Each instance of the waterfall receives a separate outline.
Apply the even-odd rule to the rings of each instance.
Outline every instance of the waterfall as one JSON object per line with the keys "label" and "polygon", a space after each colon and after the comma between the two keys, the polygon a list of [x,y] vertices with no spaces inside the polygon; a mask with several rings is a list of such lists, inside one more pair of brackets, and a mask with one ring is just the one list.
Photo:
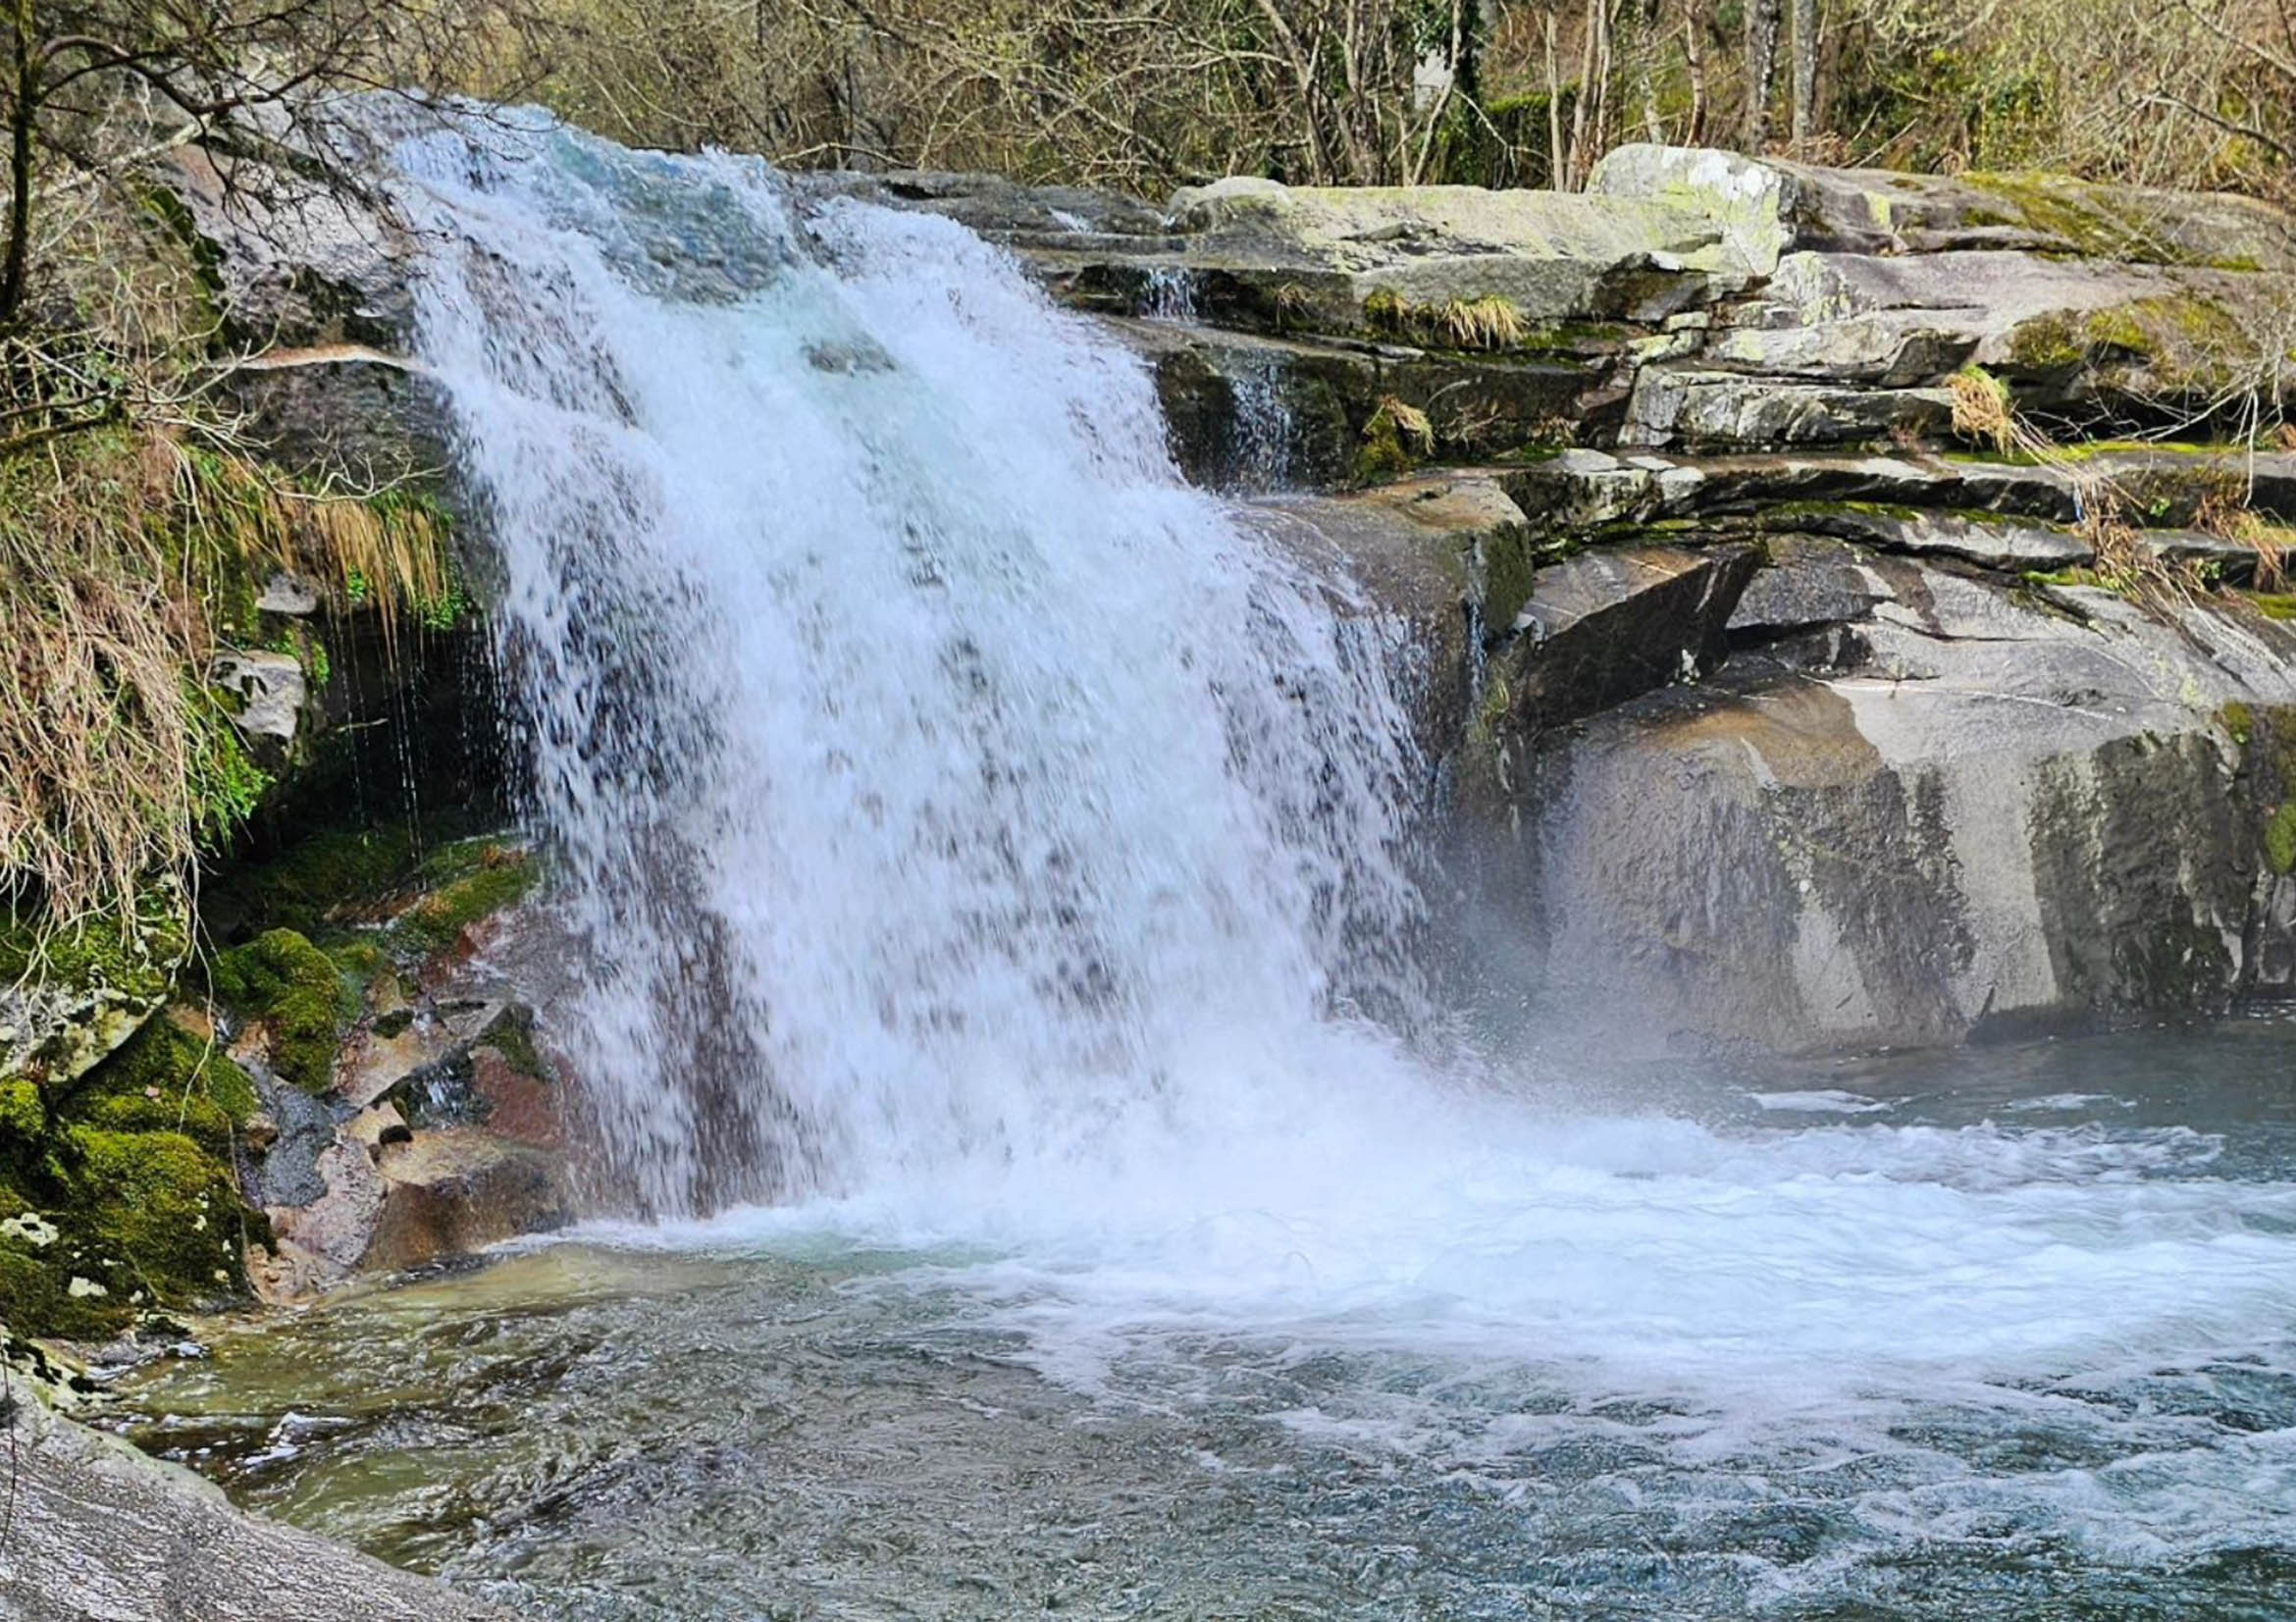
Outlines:
{"label": "waterfall", "polygon": [[1336,581],[1287,557],[1174,471],[1146,369],[1084,320],[1055,309],[1006,257],[952,222],[843,200],[801,206],[771,168],[748,159],[635,154],[538,118],[483,142],[432,133],[400,149],[408,202],[431,245],[419,287],[419,358],[450,396],[460,475],[499,566],[496,635],[531,743],[534,811],[586,969],[568,1036],[605,1153],[643,1210],[665,1215],[1001,1166],[1072,1165],[1138,1147],[1140,1132],[1225,1117],[1274,1075],[1308,1100],[1331,1043],[1377,1049],[1426,1017],[1407,945],[1419,919],[1406,809],[1420,772],[1392,677],[1397,641]]}

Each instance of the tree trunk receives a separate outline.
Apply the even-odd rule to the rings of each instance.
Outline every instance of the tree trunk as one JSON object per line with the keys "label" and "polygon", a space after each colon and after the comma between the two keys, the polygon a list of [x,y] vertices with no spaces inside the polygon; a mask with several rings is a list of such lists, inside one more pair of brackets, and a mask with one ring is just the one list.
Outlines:
{"label": "tree trunk", "polygon": [[1814,116],[1819,48],[1818,0],[1792,0],[1792,119],[1791,133],[1793,152],[1797,158],[1807,158],[1809,141],[1814,133]]}
{"label": "tree trunk", "polygon": [[1694,147],[1706,144],[1709,99],[1704,58],[1700,39],[1701,24],[1695,7],[1685,21],[1685,51],[1691,89],[1691,102],[1687,142]]}
{"label": "tree trunk", "polygon": [[1770,108],[1774,93],[1784,0],[1749,0],[1748,13],[1747,69],[1747,103],[1744,135],[1745,149],[1757,156],[1766,150],[1771,134]]}
{"label": "tree trunk", "polygon": [[27,268],[34,159],[34,133],[39,101],[39,53],[34,44],[33,0],[17,0],[14,19],[14,96],[11,108],[10,217],[4,269],[0,269],[0,327],[14,322],[23,303]]}
{"label": "tree trunk", "polygon": [[1556,16],[1551,10],[1544,15],[1545,69],[1548,96],[1547,106],[1549,144],[1548,158],[1550,187],[1557,191],[1567,190],[1566,153],[1562,116],[1562,87],[1559,74]]}

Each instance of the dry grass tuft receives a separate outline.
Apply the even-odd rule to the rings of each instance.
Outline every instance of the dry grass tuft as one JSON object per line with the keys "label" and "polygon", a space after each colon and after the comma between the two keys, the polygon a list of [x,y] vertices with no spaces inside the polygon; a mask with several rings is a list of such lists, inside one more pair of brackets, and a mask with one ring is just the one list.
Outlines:
{"label": "dry grass tuft", "polygon": [[137,888],[155,872],[185,870],[194,856],[199,819],[192,797],[203,759],[229,739],[229,724],[188,678],[211,645],[206,612],[163,542],[172,461],[157,442],[119,432],[52,443],[38,454],[0,464],[0,617],[10,632],[0,654],[0,868],[11,892],[34,891],[59,921],[104,908],[131,917]]}
{"label": "dry grass tuft", "polygon": [[2258,590],[2273,594],[2283,589],[2288,533],[2270,524],[2248,502],[2245,483],[2223,490],[2213,490],[2200,500],[2193,525],[2203,532],[2248,547],[2256,555],[2253,583]]}
{"label": "dry grass tuft", "polygon": [[310,578],[328,592],[337,610],[368,606],[380,613],[387,630],[448,597],[452,584],[443,525],[429,505],[389,492],[379,497],[303,490],[249,459],[201,447],[181,452],[177,472],[177,491],[187,531],[220,547],[234,549],[257,566]]}
{"label": "dry grass tuft", "polygon": [[2014,409],[2008,385],[1981,368],[1972,365],[1954,375],[1949,384],[1952,400],[1952,429],[1959,438],[1986,445],[2005,455],[2029,455],[2044,461],[2056,460],[2054,445],[2027,425]]}
{"label": "dry grass tuft", "polygon": [[1435,445],[1436,438],[1433,423],[1426,411],[1389,394],[1383,398],[1372,420],[1377,425],[1383,418],[1393,427],[1398,439],[1421,455],[1432,454]]}
{"label": "dry grass tuft", "polygon": [[1492,350],[1519,346],[1530,329],[1521,312],[1511,301],[1499,295],[1487,295],[1472,300],[1453,299],[1435,312],[1433,324],[1437,332],[1456,348]]}
{"label": "dry grass tuft", "polygon": [[117,427],[58,438],[0,465],[0,902],[18,910],[31,902],[51,929],[101,912],[129,920],[154,881],[190,876],[202,843],[222,838],[251,811],[266,783],[205,677],[225,641],[254,632],[253,589],[272,569],[288,569],[326,582],[341,606],[370,602],[390,624],[448,596],[450,581],[442,532],[428,509],[414,502],[302,495],[241,456],[185,444],[175,431]]}

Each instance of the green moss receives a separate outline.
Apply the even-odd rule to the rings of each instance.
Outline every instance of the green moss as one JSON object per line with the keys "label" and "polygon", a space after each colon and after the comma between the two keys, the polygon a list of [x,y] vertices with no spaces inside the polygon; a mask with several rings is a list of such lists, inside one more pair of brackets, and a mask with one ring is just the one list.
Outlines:
{"label": "green moss", "polygon": [[2267,861],[2273,872],[2284,876],[2296,869],[2296,800],[2284,801],[2267,821],[2262,838]]}
{"label": "green moss", "polygon": [[410,835],[401,827],[386,830],[325,833],[300,842],[273,859],[233,868],[207,887],[201,904],[211,917],[233,915],[312,936],[320,934],[349,907],[379,899],[405,882],[417,869],[418,855]]}
{"label": "green moss", "polygon": [[2255,718],[2252,707],[2241,701],[2231,701],[2222,706],[2218,712],[2218,720],[2235,744],[2245,748],[2254,736]]}
{"label": "green moss", "polygon": [[2247,593],[2248,600],[2265,617],[2277,621],[2296,620],[2296,594],[2276,593]]}
{"label": "green moss", "polygon": [[2052,313],[2018,325],[2011,338],[2009,359],[2019,371],[2044,373],[2069,370],[2082,364],[2087,359],[2087,348],[2069,317],[2060,313]]}
{"label": "green moss", "polygon": [[1778,503],[1767,508],[1762,513],[1763,527],[1771,529],[1792,529],[1797,522],[1838,514],[1850,514],[1902,521],[1914,521],[1929,515],[1928,510],[1913,505],[1865,501],[1840,500],[1836,501],[1801,501]]}
{"label": "green moss", "polygon": [[409,908],[392,925],[391,934],[401,949],[422,955],[452,947],[469,926],[520,901],[531,893],[540,875],[527,852],[481,840],[450,849],[425,865],[427,871],[444,864],[467,863],[464,871]]}
{"label": "green moss", "polygon": [[225,846],[252,818],[275,780],[252,759],[244,738],[231,718],[235,700],[203,685],[186,687],[186,700],[192,719],[187,740],[186,779],[192,826],[210,848]]}
{"label": "green moss", "polygon": [[1366,296],[1362,306],[1365,325],[1374,331],[1395,334],[1404,330],[1408,317],[1408,308],[1401,295],[1391,288],[1379,288]]}
{"label": "green moss", "polygon": [[325,1092],[332,1082],[333,1069],[345,1026],[357,1010],[335,964],[299,932],[283,928],[270,930],[248,944],[222,955],[214,966],[213,983],[219,997],[241,1012],[263,1020],[269,1028],[272,1065],[282,1078],[311,1093]]}
{"label": "green moss", "polygon": [[22,1147],[35,1144],[46,1134],[47,1113],[39,1088],[30,1080],[19,1077],[0,1081],[0,1147]]}
{"label": "green moss", "polygon": [[331,944],[326,951],[344,980],[347,1003],[356,1008],[371,1009],[396,1001],[403,991],[395,959],[373,937],[362,937]]}
{"label": "green moss", "polygon": [[1383,399],[1362,429],[1362,442],[1353,467],[1358,483],[1370,483],[1407,473],[1417,467],[1416,453],[1431,454],[1435,448],[1433,428],[1424,411],[1392,397]]}
{"label": "green moss", "polygon": [[119,1283],[141,1289],[156,1303],[178,1307],[246,1289],[239,1242],[243,1208],[232,1172],[188,1137],[170,1131],[123,1132],[81,1127],[72,1134],[83,1187],[92,1193],[88,1208],[94,1262]]}
{"label": "green moss", "polygon": [[102,1295],[73,1293],[72,1280],[83,1277],[24,1241],[0,1237],[0,1321],[17,1334],[81,1340],[101,1340],[115,1334],[130,1320],[134,1308],[105,1287]]}
{"label": "green moss", "polygon": [[0,982],[45,977],[66,984],[106,988],[142,1001],[164,994],[187,951],[188,939],[173,889],[153,889],[139,903],[137,917],[127,921],[111,915],[91,916],[67,928],[50,928],[36,916],[0,909]]}
{"label": "green moss", "polygon": [[2092,312],[2084,322],[2084,335],[2092,347],[2123,351],[2140,357],[2151,352],[2151,340],[2144,325],[2130,309],[2124,307]]}
{"label": "green moss", "polygon": [[2109,206],[2110,194],[2061,175],[2028,172],[1969,172],[1959,179],[2005,205],[2003,213],[2024,228],[2061,238],[2070,253],[2086,258],[2189,265],[2195,257],[2149,230],[2127,209]]}
{"label": "green moss", "polygon": [[256,1112],[259,1101],[251,1077],[207,1034],[189,1027],[172,1014],[154,1020],[71,1094],[64,1111],[72,1120],[115,1131],[182,1131],[213,1155],[228,1158],[235,1129]]}
{"label": "green moss", "polygon": [[39,1156],[12,1155],[0,1217],[0,1319],[20,1334],[80,1338],[108,1337],[144,1310],[196,1308],[246,1293],[242,1241],[247,1235],[268,1239],[268,1227],[243,1205],[228,1157],[181,1130],[82,1124],[54,1132]]}

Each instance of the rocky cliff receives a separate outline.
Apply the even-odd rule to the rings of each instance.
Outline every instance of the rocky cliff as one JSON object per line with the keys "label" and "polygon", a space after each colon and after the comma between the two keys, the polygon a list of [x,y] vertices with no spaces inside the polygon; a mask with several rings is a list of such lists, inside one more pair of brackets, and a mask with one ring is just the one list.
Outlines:
{"label": "rocky cliff", "polygon": [[[2296,438],[2279,414],[2296,374],[2296,223],[2251,199],[2104,187],[2047,176],[1911,177],[1636,145],[1609,155],[1583,195],[1445,188],[1316,191],[1234,179],[1158,204],[965,176],[798,177],[801,209],[853,197],[944,214],[1009,246],[1061,301],[1108,323],[1154,367],[1182,467],[1259,501],[1271,528],[1342,562],[1420,627],[1430,656],[1424,706],[1463,974],[1492,1001],[1682,1040],[1784,1050],[1955,1042],[1979,1032],[2208,1008],[2287,989],[2296,973],[2296,632],[2278,562],[2296,513]],[[192,167],[188,190],[235,307],[259,310],[287,343],[241,380],[249,402],[276,424],[320,424],[384,461],[441,442],[403,359],[403,249],[387,225],[325,234],[323,256],[255,249]]]}
{"label": "rocky cliff", "polygon": [[1587,194],[1302,190],[1239,180],[1179,195],[1167,213],[948,177],[894,178],[870,189],[997,234],[1065,300],[1112,320],[1158,370],[1182,464],[1229,488],[1355,491],[1271,501],[1288,532],[1313,531],[1420,622],[1435,656],[1427,708],[1465,975],[1491,1004],[1661,1043],[1797,1050],[1938,1043],[2284,994],[2296,972],[2296,632],[2279,566],[2296,515],[2296,438],[2279,414],[2296,376],[2296,222],[2248,199],[2102,187],[2045,176],[1922,177],[1824,170],[1712,152],[1628,146],[1603,161]]}

